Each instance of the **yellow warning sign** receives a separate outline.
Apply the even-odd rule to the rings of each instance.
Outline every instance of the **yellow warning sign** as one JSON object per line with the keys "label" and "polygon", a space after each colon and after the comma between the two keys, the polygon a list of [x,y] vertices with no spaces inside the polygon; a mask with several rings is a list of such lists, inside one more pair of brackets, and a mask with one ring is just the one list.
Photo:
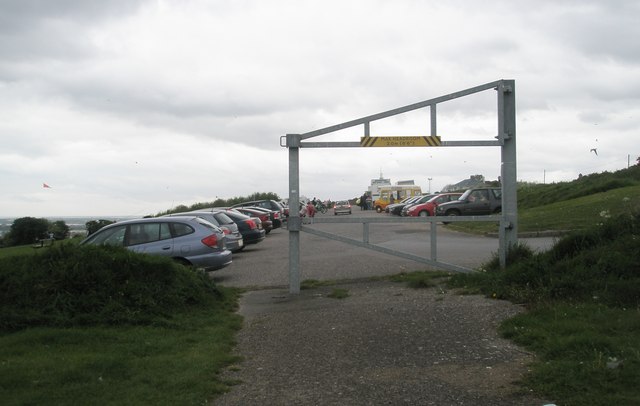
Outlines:
{"label": "yellow warning sign", "polygon": [[389,137],[361,137],[360,143],[361,147],[433,147],[441,145],[441,136],[391,136]]}

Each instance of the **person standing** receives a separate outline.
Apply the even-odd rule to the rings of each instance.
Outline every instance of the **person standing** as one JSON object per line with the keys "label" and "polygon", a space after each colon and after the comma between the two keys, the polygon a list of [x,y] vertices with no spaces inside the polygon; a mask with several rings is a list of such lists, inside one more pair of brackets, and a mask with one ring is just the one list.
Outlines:
{"label": "person standing", "polygon": [[311,223],[313,223],[313,219],[315,215],[316,211],[316,209],[312,202],[310,200],[307,205],[307,215],[309,218]]}

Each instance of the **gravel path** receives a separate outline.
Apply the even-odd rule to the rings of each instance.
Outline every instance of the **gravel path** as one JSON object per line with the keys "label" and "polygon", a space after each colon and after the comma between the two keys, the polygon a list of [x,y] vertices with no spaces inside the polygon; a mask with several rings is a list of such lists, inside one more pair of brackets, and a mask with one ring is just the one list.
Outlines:
{"label": "gravel path", "polygon": [[[226,378],[242,381],[228,393],[213,401],[214,405],[520,405],[543,405],[549,402],[538,399],[532,393],[518,394],[514,383],[526,372],[531,356],[513,344],[498,337],[496,329],[499,322],[522,311],[519,307],[504,301],[491,300],[478,296],[462,296],[436,288],[415,290],[402,284],[383,281],[360,281],[351,283],[302,291],[301,295],[291,296],[286,289],[255,290],[247,292],[241,300],[240,313],[245,317],[244,327],[239,333],[237,351],[245,360],[224,374]],[[349,294],[344,300],[326,297],[335,288],[347,289]]]}

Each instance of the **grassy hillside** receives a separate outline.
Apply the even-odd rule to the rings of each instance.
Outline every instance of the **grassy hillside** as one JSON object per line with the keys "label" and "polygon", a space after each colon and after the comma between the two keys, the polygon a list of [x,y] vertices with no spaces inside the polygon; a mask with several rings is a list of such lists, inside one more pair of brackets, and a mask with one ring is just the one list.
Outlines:
{"label": "grassy hillside", "polygon": [[624,213],[630,213],[636,211],[640,208],[640,185],[619,188],[575,198],[561,200],[543,205],[519,210],[519,231],[568,230],[584,229],[594,225],[602,223],[604,219]]}
{"label": "grassy hillside", "polygon": [[[581,230],[600,223],[606,219],[624,213],[632,213],[640,210],[640,165],[612,173],[608,172],[584,176],[573,181],[550,184],[524,184],[519,187],[518,194],[519,232],[533,232],[553,230]],[[497,224],[482,222],[478,223],[453,223],[447,226],[458,230],[476,233],[498,232]]]}
{"label": "grassy hillside", "polygon": [[524,184],[519,187],[518,192],[518,205],[519,209],[527,209],[564,201],[572,200],[613,190],[634,186],[640,186],[640,166],[635,166],[614,172],[607,172],[597,173],[579,177],[578,179],[568,182],[562,182],[550,184]]}

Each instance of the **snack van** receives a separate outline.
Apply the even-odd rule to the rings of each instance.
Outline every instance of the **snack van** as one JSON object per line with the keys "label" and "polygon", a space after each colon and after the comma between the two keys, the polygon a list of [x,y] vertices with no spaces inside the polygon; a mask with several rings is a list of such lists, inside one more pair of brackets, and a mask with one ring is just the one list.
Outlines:
{"label": "snack van", "polygon": [[393,185],[391,186],[383,186],[379,188],[380,197],[374,201],[373,208],[379,213],[385,210],[386,206],[391,203],[391,198],[393,195],[394,202],[399,202],[408,197],[418,196],[422,194],[421,187],[414,185]]}

